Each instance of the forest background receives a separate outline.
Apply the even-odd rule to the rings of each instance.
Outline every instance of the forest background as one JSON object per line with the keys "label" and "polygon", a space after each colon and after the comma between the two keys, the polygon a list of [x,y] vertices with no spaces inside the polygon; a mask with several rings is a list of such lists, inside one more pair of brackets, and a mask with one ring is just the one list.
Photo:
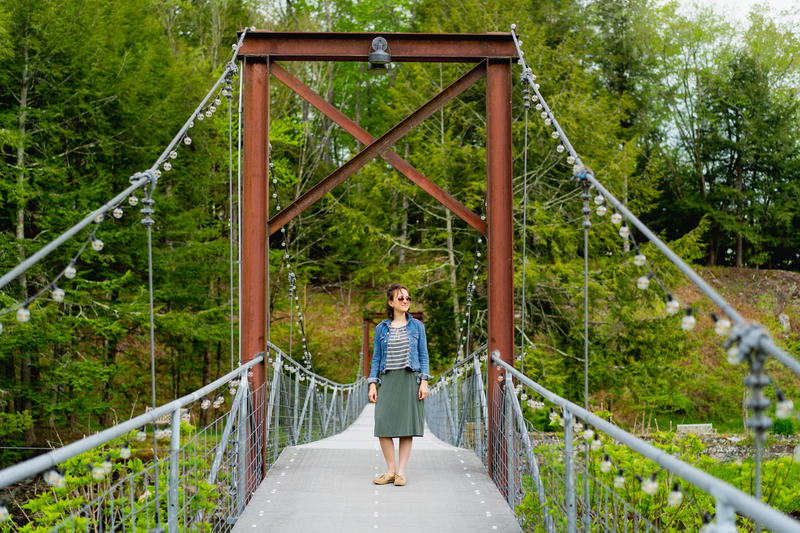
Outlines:
{"label": "forest background", "polygon": [[[800,39],[796,19],[754,9],[745,25],[734,26],[708,11],[685,12],[677,3],[648,0],[511,0],[506,2],[419,0],[341,0],[275,3],[240,0],[3,0],[0,4],[0,147],[0,270],[5,272],[126,186],[131,174],[149,167],[222,70],[241,27],[288,31],[482,32],[519,29],[528,60],[549,103],[579,153],[611,191],[681,253],[719,281],[795,355],[800,353],[800,337],[786,321],[799,323],[800,179]],[[474,231],[382,162],[373,162],[290,224],[270,245],[272,340],[302,359],[299,317],[288,298],[288,273],[283,244],[291,255],[313,369],[338,381],[352,381],[358,370],[362,318],[382,312],[384,286],[397,279],[411,288],[415,310],[424,310],[434,373],[452,364],[458,354],[480,346],[485,336],[485,249]],[[32,304],[30,322],[18,323],[11,312],[0,317],[0,467],[29,453],[7,447],[58,444],[142,412],[150,397],[145,235],[137,208],[126,208],[125,215],[97,227],[105,249],[82,255],[75,279],[59,282],[67,296],[63,304],[44,297]],[[629,426],[644,415],[664,421],[709,421],[741,429],[743,370],[729,367],[706,313],[712,311],[650,247],[643,250],[666,285],[703,319],[690,335],[679,329],[680,317],[665,317],[663,292],[636,290],[629,242],[620,240],[613,225],[596,220],[591,241],[591,401]],[[155,193],[155,270],[157,395],[161,402],[185,394],[231,367],[229,255],[229,210],[227,102],[214,118],[197,125]],[[514,84],[516,283],[521,297],[523,268],[526,323],[518,328],[519,366],[550,389],[576,400],[582,398],[581,205],[569,164],[534,111],[525,124],[520,85]],[[293,73],[375,135],[379,135],[463,73],[464,65],[397,64],[386,76],[369,76],[364,63],[286,64]],[[420,126],[395,147],[402,156],[477,213],[485,213],[485,103],[481,83]],[[271,88],[272,200],[284,206],[359,150],[359,144],[276,82]],[[43,288],[64,268],[81,244],[79,238],[3,289],[0,305],[7,309]],[[776,370],[773,375],[785,390],[797,393],[797,381]],[[522,189],[528,192],[523,264]],[[473,300],[466,298],[475,263],[478,275]],[[524,176],[523,132],[527,126],[530,143]],[[763,282],[773,290],[746,293]],[[461,328],[468,308],[470,328]]]}

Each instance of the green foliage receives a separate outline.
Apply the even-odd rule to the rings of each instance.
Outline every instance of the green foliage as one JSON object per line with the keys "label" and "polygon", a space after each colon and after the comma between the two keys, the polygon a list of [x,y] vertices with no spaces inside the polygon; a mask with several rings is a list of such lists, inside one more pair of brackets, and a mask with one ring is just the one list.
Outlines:
{"label": "green foliage", "polygon": [[778,418],[773,420],[772,433],[776,435],[781,435],[788,436],[796,434],[796,429],[794,423],[792,419],[782,419]]}

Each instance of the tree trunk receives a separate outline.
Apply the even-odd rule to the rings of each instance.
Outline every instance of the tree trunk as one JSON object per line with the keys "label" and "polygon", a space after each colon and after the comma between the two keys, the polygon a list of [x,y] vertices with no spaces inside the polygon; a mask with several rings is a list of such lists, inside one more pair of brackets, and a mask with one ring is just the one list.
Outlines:
{"label": "tree trunk", "polygon": [[[26,154],[28,102],[31,83],[29,48],[26,40],[23,49],[24,58],[20,92],[18,125],[20,140],[17,149],[16,159],[17,177],[16,190],[17,202],[15,235],[17,240],[18,261],[22,262],[25,258],[25,247],[23,243],[25,239],[25,219],[27,206],[26,175]],[[32,367],[34,364],[32,352],[26,350],[22,363],[21,378],[25,391],[32,391],[34,387]],[[22,299],[26,299],[28,295],[27,277],[24,273],[18,277],[20,285]],[[25,395],[21,403],[21,410],[33,412],[30,395]],[[25,439],[28,444],[35,442],[35,424],[25,431]]]}
{"label": "tree trunk", "polygon": [[735,167],[735,187],[738,193],[737,205],[736,206],[738,227],[736,231],[736,267],[743,268],[743,234],[742,236],[743,217],[742,213],[743,209],[743,173],[741,161],[741,157],[737,156]]}

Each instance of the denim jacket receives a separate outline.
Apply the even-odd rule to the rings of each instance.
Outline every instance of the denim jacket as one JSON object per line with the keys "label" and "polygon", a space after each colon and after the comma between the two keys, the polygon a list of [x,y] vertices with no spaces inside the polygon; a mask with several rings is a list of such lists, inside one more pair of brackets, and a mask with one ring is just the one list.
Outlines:
{"label": "denim jacket", "polygon": [[[405,327],[409,336],[409,366],[417,375],[417,382],[433,379],[429,374],[429,361],[425,329],[423,323],[406,312],[407,323]],[[391,320],[387,319],[376,325],[373,354],[368,383],[381,383],[380,377],[385,371],[390,324]]]}

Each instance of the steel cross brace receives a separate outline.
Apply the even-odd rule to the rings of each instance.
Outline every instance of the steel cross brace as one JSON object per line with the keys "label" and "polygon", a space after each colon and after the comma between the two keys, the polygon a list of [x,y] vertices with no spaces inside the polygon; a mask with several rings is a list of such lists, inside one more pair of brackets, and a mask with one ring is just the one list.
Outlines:
{"label": "steel cross brace", "polygon": [[271,63],[270,70],[274,70],[276,77],[318,109],[367,146],[343,165],[316,184],[292,203],[269,220],[269,231],[271,236],[282,227],[376,157],[381,156],[460,217],[485,235],[487,231],[486,223],[393,152],[386,152],[389,148],[426,119],[486,75],[487,66],[485,61],[479,64],[442,91],[379,138],[375,139],[359,126],[318,96],[311,101],[313,91],[300,83],[279,66]]}

